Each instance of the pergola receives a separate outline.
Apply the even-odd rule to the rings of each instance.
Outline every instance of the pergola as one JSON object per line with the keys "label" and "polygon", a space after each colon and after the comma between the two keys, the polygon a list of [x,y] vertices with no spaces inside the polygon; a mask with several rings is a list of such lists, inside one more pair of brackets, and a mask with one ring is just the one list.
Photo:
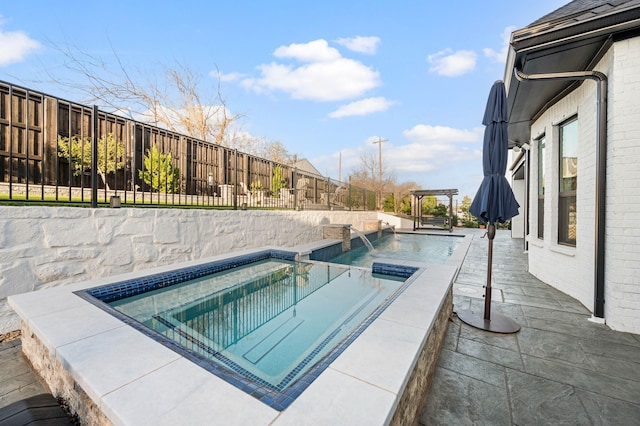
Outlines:
{"label": "pergola", "polygon": [[418,190],[410,191],[413,197],[412,209],[413,211],[413,229],[427,229],[422,226],[428,222],[422,215],[422,198],[425,196],[447,196],[449,199],[449,211],[448,226],[449,232],[452,232],[453,202],[453,196],[458,194],[458,189],[435,189],[433,190]]}

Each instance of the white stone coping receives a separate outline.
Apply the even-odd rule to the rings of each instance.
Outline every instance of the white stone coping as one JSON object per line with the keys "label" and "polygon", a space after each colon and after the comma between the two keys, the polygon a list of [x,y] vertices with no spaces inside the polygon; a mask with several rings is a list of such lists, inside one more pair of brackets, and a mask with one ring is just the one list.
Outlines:
{"label": "white stone coping", "polygon": [[[359,425],[386,424],[390,421],[422,348],[451,286],[458,268],[451,265],[423,265],[412,284],[285,410],[279,412],[240,390],[72,293],[78,290],[208,262],[230,256],[227,255],[130,273],[107,278],[12,296],[8,301],[24,322],[110,420],[116,425],[165,424],[211,424],[223,420],[225,424],[252,425],[316,425],[339,424]],[[239,251],[233,255],[261,250]]]}

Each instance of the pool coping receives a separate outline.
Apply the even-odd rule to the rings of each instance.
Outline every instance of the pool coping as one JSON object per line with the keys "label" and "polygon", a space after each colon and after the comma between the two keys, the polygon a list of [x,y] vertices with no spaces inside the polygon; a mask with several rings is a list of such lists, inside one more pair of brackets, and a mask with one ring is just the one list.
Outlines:
{"label": "pool coping", "polygon": [[[451,288],[459,267],[452,264],[439,265],[392,261],[419,267],[416,278],[380,316],[284,411],[277,411],[201,368],[77,296],[72,292],[124,280],[228,258],[228,254],[204,259],[160,267],[9,297],[9,303],[22,319],[24,329],[35,336],[47,352],[61,364],[77,384],[113,424],[172,424],[188,418],[193,424],[223,418],[230,424],[262,424],[267,425],[344,423],[355,424],[388,424],[392,418],[417,359]],[[277,248],[262,247],[231,253],[235,255]],[[144,358],[127,356],[132,348],[145,354]]]}

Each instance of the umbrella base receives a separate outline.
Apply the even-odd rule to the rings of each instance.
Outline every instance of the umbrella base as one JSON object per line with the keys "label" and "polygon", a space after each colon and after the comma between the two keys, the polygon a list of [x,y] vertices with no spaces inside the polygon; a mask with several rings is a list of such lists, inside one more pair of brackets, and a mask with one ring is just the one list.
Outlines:
{"label": "umbrella base", "polygon": [[487,331],[498,333],[509,334],[518,332],[520,329],[520,325],[508,317],[494,313],[491,314],[491,319],[489,320],[484,319],[484,314],[481,312],[476,312],[469,310],[461,310],[457,312],[458,318],[465,323],[474,327]]}

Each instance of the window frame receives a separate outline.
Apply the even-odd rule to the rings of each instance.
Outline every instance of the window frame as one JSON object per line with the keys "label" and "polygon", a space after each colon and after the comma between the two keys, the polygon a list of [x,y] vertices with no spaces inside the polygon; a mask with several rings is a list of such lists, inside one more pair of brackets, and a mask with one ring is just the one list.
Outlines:
{"label": "window frame", "polygon": [[537,209],[538,207],[537,216],[537,238],[543,240],[544,238],[544,203],[545,181],[545,159],[546,137],[547,136],[543,135],[537,139],[537,152],[538,156],[537,161],[538,171],[537,182],[538,186],[537,193]]}
{"label": "window frame", "polygon": [[[558,153],[559,157],[558,166],[558,244],[568,246],[575,247],[577,240],[577,205],[578,159],[578,117],[575,116],[558,125]],[[575,169],[575,175],[568,178],[563,178],[565,175],[565,168],[569,169],[569,161],[571,158],[575,159],[570,168]],[[571,125],[575,125],[576,128],[572,135],[576,140],[565,140],[567,135],[564,131]],[[573,148],[575,152],[575,157],[568,157],[564,157],[564,152],[569,148]],[[573,147],[564,145],[566,143],[575,143]],[[567,182],[570,186],[569,190],[566,188]],[[574,173],[572,169],[570,173]]]}

